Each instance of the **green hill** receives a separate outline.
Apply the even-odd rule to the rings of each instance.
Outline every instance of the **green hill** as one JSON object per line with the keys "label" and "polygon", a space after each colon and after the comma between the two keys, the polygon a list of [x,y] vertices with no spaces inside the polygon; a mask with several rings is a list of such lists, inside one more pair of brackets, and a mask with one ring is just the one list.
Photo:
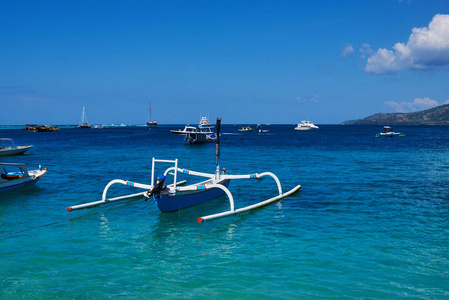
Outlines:
{"label": "green hill", "polygon": [[363,119],[357,120],[346,121],[341,124],[348,125],[352,124],[357,125],[399,125],[397,124],[406,125],[449,125],[449,104],[445,105],[441,105],[431,109],[415,112],[409,113],[378,113]]}

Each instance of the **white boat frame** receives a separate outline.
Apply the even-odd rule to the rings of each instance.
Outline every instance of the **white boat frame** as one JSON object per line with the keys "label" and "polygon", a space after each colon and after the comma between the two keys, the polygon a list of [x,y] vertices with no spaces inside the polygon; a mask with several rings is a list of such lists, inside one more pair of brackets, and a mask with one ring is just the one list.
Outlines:
{"label": "white boat frame", "polygon": [[[173,183],[166,186],[166,192],[172,197],[180,196],[184,193],[195,192],[202,190],[221,189],[228,197],[230,205],[229,211],[200,217],[196,220],[200,223],[206,221],[237,214],[262,207],[286,197],[294,193],[300,189],[302,185],[297,186],[285,193],[282,192],[281,184],[278,178],[275,174],[268,172],[240,175],[223,174],[218,167],[216,173],[207,173],[199,172],[178,168],[178,159],[174,160],[165,160],[152,158],[152,171],[151,182],[154,182],[155,176],[155,162],[167,163],[171,163],[175,165],[165,170],[164,175],[172,174],[174,177]],[[234,199],[228,188],[221,184],[223,182],[227,180],[242,179],[260,179],[263,177],[272,177],[276,183],[278,190],[278,195],[267,200],[235,210]],[[153,189],[154,185],[150,184],[145,184],[134,182],[127,180],[116,179],[109,182],[103,191],[102,200],[89,203],[71,206],[67,208],[68,212],[72,211],[100,205],[141,196],[145,196]],[[112,198],[107,198],[107,194],[110,187],[115,184],[120,184],[146,190],[143,192]],[[190,185],[182,186],[186,182],[177,182],[177,172],[195,176],[208,178],[208,180]]]}

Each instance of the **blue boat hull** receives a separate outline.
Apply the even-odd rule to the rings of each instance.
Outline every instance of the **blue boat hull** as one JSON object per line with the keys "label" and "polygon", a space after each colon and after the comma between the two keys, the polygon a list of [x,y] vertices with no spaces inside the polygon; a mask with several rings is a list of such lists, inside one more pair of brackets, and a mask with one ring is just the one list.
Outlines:
{"label": "blue boat hull", "polygon": [[[199,204],[203,202],[207,201],[225,194],[223,190],[218,188],[215,188],[204,191],[191,191],[180,194],[174,195],[162,192],[159,198],[156,198],[157,205],[161,212],[172,212]],[[230,180],[227,180],[222,183],[223,186],[228,187],[230,183]]]}

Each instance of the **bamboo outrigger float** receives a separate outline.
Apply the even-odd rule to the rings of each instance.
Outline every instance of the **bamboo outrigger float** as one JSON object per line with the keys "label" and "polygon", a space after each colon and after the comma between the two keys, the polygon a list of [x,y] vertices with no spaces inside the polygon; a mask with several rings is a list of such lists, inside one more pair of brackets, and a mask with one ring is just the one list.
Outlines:
{"label": "bamboo outrigger float", "polygon": [[[240,213],[258,208],[279,200],[288,196],[299,190],[302,186],[298,185],[284,194],[279,180],[276,175],[270,172],[259,173],[243,175],[236,175],[226,174],[225,169],[221,170],[219,166],[219,138],[217,138],[215,151],[216,157],[216,173],[204,173],[178,168],[178,160],[168,160],[152,159],[152,171],[151,182],[154,184],[145,184],[116,179],[108,183],[103,192],[102,200],[68,207],[67,210],[72,211],[137,197],[153,198],[156,202],[159,209],[163,212],[172,212],[198,204],[226,194],[229,200],[231,210],[224,212],[198,218],[198,223]],[[244,179],[260,179],[264,177],[272,177],[276,183],[278,190],[278,195],[269,199],[243,208],[235,209],[234,200],[232,194],[228,188],[231,180]],[[107,198],[107,194],[110,187],[115,184],[120,184],[146,190],[142,192],[113,198]],[[205,181],[185,186],[186,181],[177,182],[177,172],[190,175],[207,178]],[[155,180],[155,163],[167,163],[175,165],[165,170],[164,174],[159,175]],[[173,184],[165,185],[165,180],[168,175],[174,175]],[[219,137],[221,119],[217,117],[217,137]]]}

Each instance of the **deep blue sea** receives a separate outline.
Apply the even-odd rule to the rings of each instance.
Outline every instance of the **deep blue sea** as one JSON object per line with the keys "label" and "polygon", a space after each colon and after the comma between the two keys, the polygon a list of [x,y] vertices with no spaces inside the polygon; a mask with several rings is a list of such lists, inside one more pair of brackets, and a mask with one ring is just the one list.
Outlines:
{"label": "deep blue sea", "polygon": [[[116,203],[68,213],[67,206],[100,200],[105,186],[110,180],[121,179],[150,183],[152,157],[163,159],[179,159],[179,167],[204,172],[215,172],[214,144],[189,145],[169,131],[184,126],[174,125],[155,128],[133,127],[98,129],[62,129],[58,132],[32,132],[16,129],[0,129],[0,137],[13,138],[17,145],[35,145],[25,155],[1,157],[0,161],[29,163],[29,168],[48,167],[49,171],[35,186],[17,192],[0,195],[0,299],[100,299],[104,298],[155,299],[191,298],[210,299],[397,298],[449,299],[449,126],[397,126],[396,130],[404,133],[405,137],[375,138],[382,126],[357,126],[321,125],[318,131],[309,132],[293,131],[294,125],[263,125],[270,133],[239,133],[234,125],[222,125],[221,166],[231,172],[242,174],[269,171],[279,176],[284,192],[301,183],[302,189],[295,195],[255,211],[199,224],[196,218],[230,209],[227,198],[223,197],[174,213],[161,213],[154,202],[141,199]],[[237,208],[267,199],[277,194],[274,181],[268,178],[263,180],[234,180],[230,186]],[[131,187],[120,186],[112,188],[110,196],[140,192]]]}

